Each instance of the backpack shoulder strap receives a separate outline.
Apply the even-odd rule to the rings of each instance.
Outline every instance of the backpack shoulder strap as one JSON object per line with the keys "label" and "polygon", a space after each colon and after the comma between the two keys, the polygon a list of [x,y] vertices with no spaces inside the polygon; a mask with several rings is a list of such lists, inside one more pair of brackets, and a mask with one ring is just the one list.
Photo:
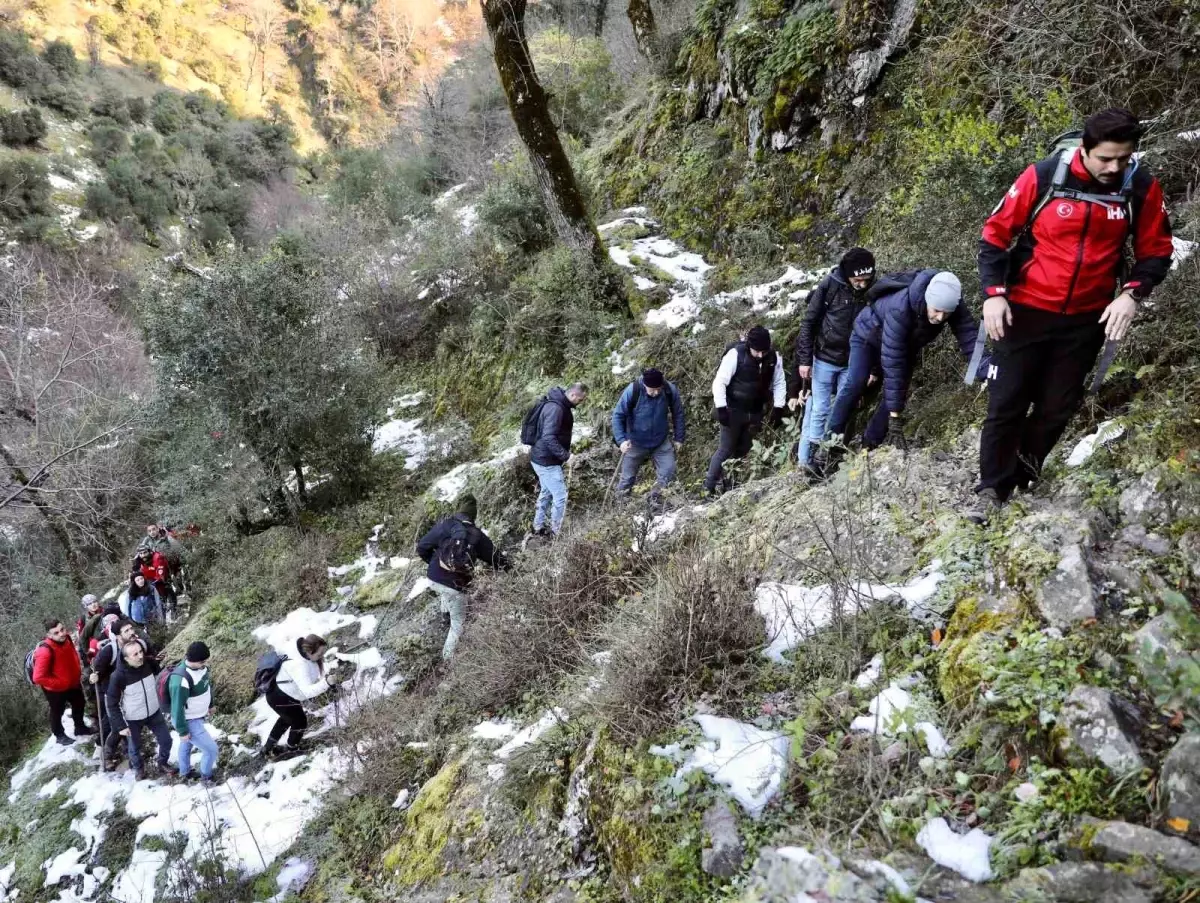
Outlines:
{"label": "backpack shoulder strap", "polygon": [[1025,224],[1013,239],[1010,245],[1010,251],[1031,230],[1037,218],[1042,211],[1063,187],[1069,172],[1071,160],[1075,152],[1074,148],[1064,148],[1058,152],[1056,164],[1049,184],[1043,192],[1027,218]]}

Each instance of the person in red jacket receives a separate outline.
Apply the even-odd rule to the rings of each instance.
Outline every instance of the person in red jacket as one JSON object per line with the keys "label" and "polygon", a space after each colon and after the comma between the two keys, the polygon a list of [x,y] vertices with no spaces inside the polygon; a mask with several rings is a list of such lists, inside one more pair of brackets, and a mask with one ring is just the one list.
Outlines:
{"label": "person in red jacket", "polygon": [[49,618],[45,623],[46,637],[35,650],[32,678],[33,683],[42,689],[48,703],[51,730],[60,745],[71,745],[75,740],[66,735],[62,724],[64,712],[69,704],[74,723],[75,739],[96,733],[95,729],[85,725],[83,719],[85,703],[81,685],[81,664],[78,653],[61,621]]}
{"label": "person in red jacket", "polygon": [[[1173,245],[1162,187],[1135,158],[1142,131],[1138,118],[1125,109],[1109,109],[1093,114],[1085,123],[1081,147],[1061,152],[1025,169],[984,224],[978,262],[984,295],[983,322],[995,350],[988,370],[989,408],[981,438],[979,506],[968,515],[981,522],[1017,488],[1028,488],[1038,477],[1043,463],[1083,400],[1085,379],[1106,339],[1115,343],[1124,337],[1141,302],[1169,272]],[[1134,263],[1128,273],[1123,273],[1125,244],[1132,244]]]}

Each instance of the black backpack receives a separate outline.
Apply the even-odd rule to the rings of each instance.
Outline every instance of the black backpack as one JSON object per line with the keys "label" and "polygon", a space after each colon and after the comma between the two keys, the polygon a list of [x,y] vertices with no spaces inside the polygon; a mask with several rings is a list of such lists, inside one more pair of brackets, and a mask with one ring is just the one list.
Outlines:
{"label": "black backpack", "polygon": [[279,654],[276,650],[270,650],[262,655],[259,659],[254,677],[254,688],[257,695],[265,695],[275,684],[279,673],[288,656]]}
{"label": "black backpack", "polygon": [[474,562],[471,552],[471,546],[469,534],[465,525],[460,519],[454,518],[451,524],[449,535],[440,542],[437,549],[437,557],[440,567],[446,572],[462,575],[469,574],[473,570]]}
{"label": "black backpack", "polygon": [[549,401],[548,396],[543,396],[527,413],[522,424],[520,436],[521,443],[528,446],[533,446],[538,440],[540,433],[541,414],[544,407]]}

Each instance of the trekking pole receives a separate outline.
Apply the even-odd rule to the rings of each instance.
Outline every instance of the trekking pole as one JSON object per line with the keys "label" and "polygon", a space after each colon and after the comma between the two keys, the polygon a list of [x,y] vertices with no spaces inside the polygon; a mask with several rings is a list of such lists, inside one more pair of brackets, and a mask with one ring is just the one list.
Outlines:
{"label": "trekking pole", "polygon": [[1093,379],[1087,394],[1096,395],[1103,384],[1106,375],[1119,349],[1119,340],[1108,340],[1105,344]]}
{"label": "trekking pole", "polygon": [[104,731],[104,718],[102,717],[101,700],[99,685],[97,682],[94,686],[97,704],[97,716],[99,723],[100,751],[101,769],[102,773],[106,773],[106,753]]}
{"label": "trekking pole", "polygon": [[609,496],[613,489],[623,465],[623,462],[627,453],[622,451],[612,477],[606,491],[602,504],[601,511],[607,507]]}

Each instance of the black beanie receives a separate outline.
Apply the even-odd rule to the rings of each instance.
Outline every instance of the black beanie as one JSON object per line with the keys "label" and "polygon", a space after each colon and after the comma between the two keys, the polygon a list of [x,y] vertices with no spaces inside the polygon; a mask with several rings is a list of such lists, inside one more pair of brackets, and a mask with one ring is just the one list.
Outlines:
{"label": "black beanie", "polygon": [[466,494],[460,498],[457,507],[457,513],[461,514],[474,523],[477,516],[477,500],[473,494]]}
{"label": "black beanie", "polygon": [[847,251],[843,256],[840,263],[840,269],[843,277],[848,279],[855,277],[873,277],[875,273],[875,258],[871,252],[863,248],[856,247]]}
{"label": "black beanie", "polygon": [[648,368],[642,371],[642,382],[645,387],[653,389],[662,388],[664,384],[664,377],[660,370],[653,368]]}
{"label": "black beanie", "polygon": [[210,650],[204,642],[196,641],[189,645],[186,651],[185,659],[189,662],[200,663],[207,662],[210,657]]}
{"label": "black beanie", "polygon": [[750,349],[763,352],[769,351],[771,347],[771,339],[769,331],[765,328],[761,326],[754,326],[747,332],[747,343]]}

